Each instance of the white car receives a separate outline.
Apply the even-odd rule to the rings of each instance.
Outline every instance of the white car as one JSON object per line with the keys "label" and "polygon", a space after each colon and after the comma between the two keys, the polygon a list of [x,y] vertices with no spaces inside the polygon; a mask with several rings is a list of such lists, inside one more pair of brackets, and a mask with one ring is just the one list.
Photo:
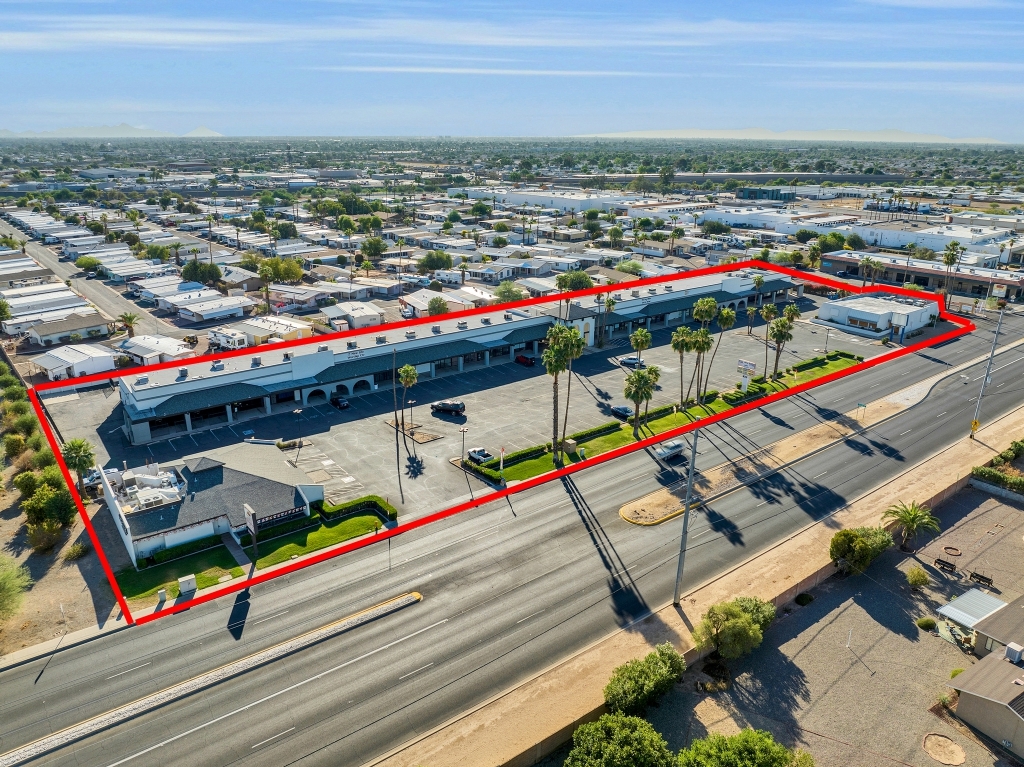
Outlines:
{"label": "white car", "polygon": [[484,448],[480,447],[470,449],[467,453],[469,460],[477,464],[482,464],[493,459],[495,457]]}
{"label": "white car", "polygon": [[653,447],[653,453],[660,461],[667,461],[682,454],[685,444],[682,440],[671,440],[659,444]]}

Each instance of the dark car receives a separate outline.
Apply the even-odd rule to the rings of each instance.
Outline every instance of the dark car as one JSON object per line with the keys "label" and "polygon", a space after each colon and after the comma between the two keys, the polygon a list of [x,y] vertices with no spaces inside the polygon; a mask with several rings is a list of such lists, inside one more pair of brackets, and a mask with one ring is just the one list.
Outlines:
{"label": "dark car", "polygon": [[632,407],[626,406],[617,406],[612,408],[611,409],[611,413],[616,417],[625,420],[633,416],[634,412]]}
{"label": "dark car", "polygon": [[521,355],[517,355],[514,359],[514,363],[520,364],[527,367],[531,367],[535,365],[536,361],[535,357],[531,356]]}
{"label": "dark car", "polygon": [[837,271],[836,276],[841,278],[845,278],[849,277],[849,276],[848,272],[844,271]]}
{"label": "dark car", "polygon": [[646,364],[634,354],[630,356],[627,356],[618,358],[618,362],[621,366],[631,368],[645,368]]}
{"label": "dark car", "polygon": [[350,405],[349,401],[345,398],[340,396],[331,397],[330,404],[340,410],[347,409]]}
{"label": "dark car", "polygon": [[437,402],[431,403],[430,407],[431,411],[458,415],[464,413],[465,409],[465,404],[457,400],[443,400]]}

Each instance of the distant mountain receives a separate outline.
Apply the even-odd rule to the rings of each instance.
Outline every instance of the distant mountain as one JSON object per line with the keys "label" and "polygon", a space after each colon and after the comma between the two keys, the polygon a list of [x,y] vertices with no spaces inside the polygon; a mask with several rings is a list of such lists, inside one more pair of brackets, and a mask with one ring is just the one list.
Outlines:
{"label": "distant mountain", "polygon": [[737,130],[711,130],[695,129],[635,131],[599,134],[590,134],[584,137],[617,138],[762,140],[853,142],[992,144],[1005,143],[991,138],[952,138],[934,134],[918,134],[895,129],[867,131],[841,130],[828,130],[806,131],[792,130],[779,132],[761,128],[750,128]]}
{"label": "distant mountain", "polygon": [[[9,138],[70,138],[178,138],[177,134],[137,127],[124,123],[114,126],[90,126],[65,128],[49,131],[29,131],[15,132],[0,128],[0,139]],[[204,126],[199,127],[183,136],[187,137],[219,137],[223,135]]]}
{"label": "distant mountain", "polygon": [[205,126],[201,126],[183,135],[183,137],[223,137],[224,134],[214,131]]}

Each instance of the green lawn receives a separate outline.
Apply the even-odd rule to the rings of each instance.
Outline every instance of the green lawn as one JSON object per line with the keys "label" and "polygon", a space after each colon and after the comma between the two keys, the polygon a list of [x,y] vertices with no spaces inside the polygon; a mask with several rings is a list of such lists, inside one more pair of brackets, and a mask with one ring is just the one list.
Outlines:
{"label": "green lawn", "polygon": [[782,377],[779,382],[784,383],[788,388],[829,374],[838,371],[860,364],[859,360],[843,358],[842,357],[834,360],[830,360],[826,363],[805,369]]}
{"label": "green lawn", "polygon": [[167,563],[152,566],[144,570],[127,569],[117,573],[115,577],[126,599],[133,600],[154,596],[160,588],[166,588],[169,601],[179,595],[177,579],[185,575],[196,574],[197,588],[201,589],[216,585],[222,576],[229,574],[233,577],[240,577],[245,573],[223,545]]}
{"label": "green lawn", "polygon": [[[280,537],[259,542],[260,557],[256,562],[257,570],[289,560],[294,555],[301,556],[362,535],[373,531],[384,524],[377,514],[359,514],[336,521],[323,523],[319,526],[287,534]],[[249,546],[245,552],[251,557],[253,553]]]}

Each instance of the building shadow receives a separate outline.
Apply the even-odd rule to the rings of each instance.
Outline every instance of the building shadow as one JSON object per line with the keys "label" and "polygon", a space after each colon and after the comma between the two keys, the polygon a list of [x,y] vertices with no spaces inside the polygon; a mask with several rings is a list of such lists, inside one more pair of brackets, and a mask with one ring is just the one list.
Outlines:
{"label": "building shadow", "polygon": [[248,588],[241,591],[237,594],[230,613],[227,624],[227,628],[232,637],[237,641],[241,640],[244,629],[250,608],[250,593]]}

